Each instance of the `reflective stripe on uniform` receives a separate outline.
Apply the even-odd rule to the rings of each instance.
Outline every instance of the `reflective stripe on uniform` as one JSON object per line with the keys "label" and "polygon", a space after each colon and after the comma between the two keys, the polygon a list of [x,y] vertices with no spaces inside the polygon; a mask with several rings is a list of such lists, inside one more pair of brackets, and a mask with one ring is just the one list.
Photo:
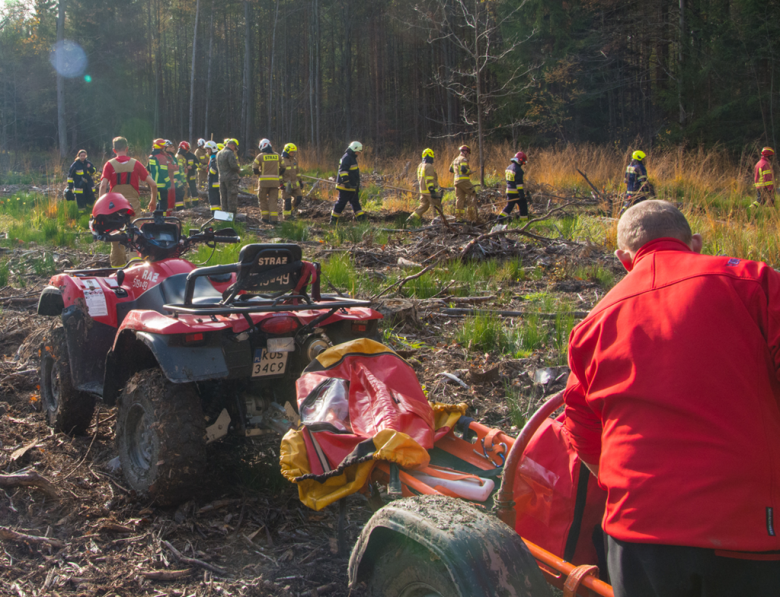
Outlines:
{"label": "reflective stripe on uniform", "polygon": [[216,211],[221,209],[221,206],[212,206],[210,207],[211,211]]}
{"label": "reflective stripe on uniform", "polygon": [[286,216],[292,215],[291,214],[292,212],[290,211],[283,211],[283,215]]}
{"label": "reflective stripe on uniform", "polygon": [[220,186],[219,182],[215,182],[211,184],[212,188],[219,188]]}
{"label": "reflective stripe on uniform", "polygon": [[[273,217],[278,217],[278,211],[271,211],[270,214]],[[264,213],[268,213],[270,212],[266,212]]]}
{"label": "reflective stripe on uniform", "polygon": [[83,193],[83,189],[79,188],[75,188],[74,191],[77,194]]}

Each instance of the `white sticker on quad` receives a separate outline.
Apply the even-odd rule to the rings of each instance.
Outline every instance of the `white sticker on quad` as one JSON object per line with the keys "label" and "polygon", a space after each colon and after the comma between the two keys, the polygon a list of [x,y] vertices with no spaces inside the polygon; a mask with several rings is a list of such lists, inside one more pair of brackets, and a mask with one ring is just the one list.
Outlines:
{"label": "white sticker on quad", "polygon": [[108,315],[108,311],[105,296],[102,290],[98,288],[97,290],[84,290],[84,296],[89,315],[92,317],[102,317]]}

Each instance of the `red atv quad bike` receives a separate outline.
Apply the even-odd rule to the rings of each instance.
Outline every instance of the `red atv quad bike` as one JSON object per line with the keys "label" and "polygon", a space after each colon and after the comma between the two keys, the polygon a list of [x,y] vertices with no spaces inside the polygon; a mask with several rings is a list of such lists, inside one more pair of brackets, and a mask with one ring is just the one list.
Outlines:
{"label": "red atv quad bike", "polygon": [[[370,302],[320,295],[318,264],[302,261],[302,249],[294,244],[248,244],[240,250],[238,263],[199,268],[181,256],[196,243],[239,243],[234,229],[213,230],[209,222],[183,237],[180,220],[156,212],[152,215],[96,232],[98,240],[120,242],[141,255],[121,269],[70,270],[52,277],[39,299],[38,314],[60,317],[63,324],[50,330],[41,348],[41,396],[49,424],[64,433],[84,433],[89,427],[98,398],[109,407],[117,404],[116,445],[124,476],[134,490],[165,505],[190,498],[204,469],[206,445],[230,433],[246,436],[259,435],[266,429],[284,430],[288,426],[283,406],[288,399],[294,405],[294,384],[302,369],[318,354],[330,346],[350,339],[377,335],[381,314],[369,308]],[[232,214],[216,211],[216,220],[232,220]]]}
{"label": "red atv quad bike", "polygon": [[571,448],[562,432],[563,415],[550,418],[563,404],[562,392],[549,399],[528,421],[516,439],[465,416],[466,404],[429,404],[412,369],[393,350],[369,340],[358,340],[326,350],[309,365],[297,383],[299,408],[303,426],[284,435],[281,448],[282,475],[298,485],[300,501],[317,511],[339,501],[343,521],[346,495],[363,492],[376,512],[364,527],[352,551],[348,568],[350,588],[364,586],[369,597],[552,597],[551,585],[563,590],[564,597],[613,597],[612,587],[598,577],[606,572],[603,536],[600,527],[607,496]]}

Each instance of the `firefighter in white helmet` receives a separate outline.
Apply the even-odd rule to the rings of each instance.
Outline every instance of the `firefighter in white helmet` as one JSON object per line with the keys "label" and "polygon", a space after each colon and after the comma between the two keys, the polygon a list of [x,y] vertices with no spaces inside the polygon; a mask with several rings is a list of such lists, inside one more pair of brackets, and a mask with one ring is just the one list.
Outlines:
{"label": "firefighter in white helmet", "polygon": [[275,153],[269,140],[264,138],[260,141],[258,146],[260,151],[253,162],[253,172],[258,175],[258,186],[257,190],[259,206],[261,211],[261,222],[266,223],[274,223],[279,221],[278,204],[278,195],[280,180],[285,170],[280,158],[279,154]]}
{"label": "firefighter in white helmet", "polygon": [[359,141],[352,141],[340,161],[336,187],[339,193],[339,197],[332,211],[330,223],[337,224],[347,203],[351,205],[357,221],[365,220],[366,216],[360,205],[359,197],[360,185],[360,173],[356,155],[362,152],[363,146]]}

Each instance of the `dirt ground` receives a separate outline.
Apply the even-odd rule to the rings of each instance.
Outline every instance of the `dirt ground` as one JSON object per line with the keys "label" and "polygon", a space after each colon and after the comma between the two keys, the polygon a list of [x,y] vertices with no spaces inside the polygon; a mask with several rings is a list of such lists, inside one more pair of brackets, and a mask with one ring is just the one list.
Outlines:
{"label": "dirt ground", "polygon": [[[211,595],[348,596],[346,573],[348,553],[339,553],[337,538],[338,506],[317,513],[299,503],[296,488],[285,481],[278,471],[279,436],[270,434],[251,441],[235,441],[210,446],[208,474],[193,499],[175,508],[161,508],[140,498],[124,486],[122,473],[114,468],[114,410],[102,404],[85,436],[73,437],[51,431],[40,412],[38,352],[44,332],[56,321],[34,314],[37,295],[47,280],[29,276],[24,292],[10,287],[0,289],[0,355],[0,474],[35,474],[51,483],[0,489],[0,594],[22,597],[43,595],[97,597],[128,596],[190,597]],[[517,435],[504,393],[507,383],[521,389],[527,413],[566,382],[566,367],[546,368],[542,352],[523,359],[473,354],[445,337],[460,319],[441,313],[441,300],[407,301],[387,295],[394,331],[419,341],[422,348],[398,350],[411,363],[432,400],[470,404],[469,416]],[[460,236],[440,227],[421,233],[417,248],[352,246],[353,257],[367,267],[383,267],[403,254],[418,263],[446,247],[448,257],[462,251],[465,243],[492,229],[489,223]],[[516,236],[484,240],[483,246],[502,254],[522,255],[525,264],[541,263],[551,272],[562,259],[596,260],[613,267],[605,251],[578,243],[542,242]],[[514,296],[543,291],[569,298],[585,313],[605,292],[592,282],[552,277],[525,281],[511,288]],[[371,512],[363,496],[347,498],[346,535],[350,548]],[[324,228],[330,204],[304,203],[304,214]],[[258,222],[257,208],[242,200],[248,229],[272,232]],[[520,298],[508,302],[496,299],[476,304],[483,309],[523,309]],[[329,248],[311,242],[304,255],[307,259]],[[83,256],[81,264],[102,265],[100,256]],[[462,385],[443,375],[443,371],[459,378]],[[383,214],[385,221],[399,214]]]}

